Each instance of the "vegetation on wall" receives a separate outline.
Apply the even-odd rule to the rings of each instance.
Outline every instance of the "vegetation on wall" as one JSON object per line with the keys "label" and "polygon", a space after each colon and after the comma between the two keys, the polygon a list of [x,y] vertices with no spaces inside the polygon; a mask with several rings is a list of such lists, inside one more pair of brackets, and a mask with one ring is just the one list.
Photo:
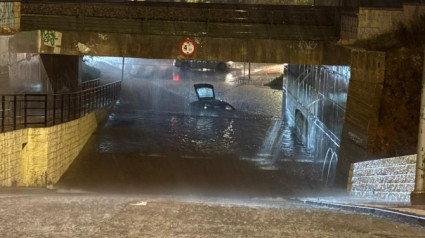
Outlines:
{"label": "vegetation on wall", "polygon": [[422,73],[424,58],[425,32],[425,14],[416,18],[408,24],[402,24],[401,22],[393,32],[381,35],[373,39],[367,41],[359,42],[364,48],[371,50],[386,51],[385,75],[379,111],[379,120],[373,147],[369,149],[368,153],[370,157],[391,157],[412,154],[416,153],[417,145],[420,105]]}

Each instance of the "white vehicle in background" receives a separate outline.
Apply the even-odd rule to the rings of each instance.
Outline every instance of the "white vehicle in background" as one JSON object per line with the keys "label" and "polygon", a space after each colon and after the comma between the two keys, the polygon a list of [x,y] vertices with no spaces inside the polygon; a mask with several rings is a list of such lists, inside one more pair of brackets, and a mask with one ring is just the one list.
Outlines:
{"label": "white vehicle in background", "polygon": [[174,62],[174,66],[179,68],[183,70],[195,69],[196,70],[202,70],[206,69],[207,70],[212,70],[221,71],[223,72],[228,70],[233,67],[233,62],[231,61],[221,62],[223,61],[207,61],[187,60],[175,60]]}

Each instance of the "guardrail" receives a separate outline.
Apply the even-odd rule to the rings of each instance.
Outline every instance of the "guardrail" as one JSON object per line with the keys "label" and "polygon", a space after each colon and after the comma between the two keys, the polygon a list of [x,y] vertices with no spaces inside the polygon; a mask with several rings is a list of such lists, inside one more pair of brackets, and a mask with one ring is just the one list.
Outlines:
{"label": "guardrail", "polygon": [[60,94],[32,94],[10,95],[0,95],[0,132],[4,132],[31,127],[48,127],[80,118],[94,110],[105,106],[113,102],[118,99],[121,87],[121,82],[114,82],[103,86],[95,87],[72,93]]}
{"label": "guardrail", "polygon": [[81,90],[85,90],[90,88],[99,87],[100,85],[100,79],[94,79],[92,80],[83,82],[82,84],[81,82],[80,88]]}

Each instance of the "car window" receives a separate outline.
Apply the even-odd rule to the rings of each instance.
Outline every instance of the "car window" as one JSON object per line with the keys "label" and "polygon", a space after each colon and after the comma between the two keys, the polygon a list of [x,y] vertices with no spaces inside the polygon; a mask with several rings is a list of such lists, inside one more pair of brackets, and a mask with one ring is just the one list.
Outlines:
{"label": "car window", "polygon": [[197,91],[200,99],[201,98],[212,98],[214,97],[214,93],[212,88],[208,88],[207,87],[203,88],[198,88]]}

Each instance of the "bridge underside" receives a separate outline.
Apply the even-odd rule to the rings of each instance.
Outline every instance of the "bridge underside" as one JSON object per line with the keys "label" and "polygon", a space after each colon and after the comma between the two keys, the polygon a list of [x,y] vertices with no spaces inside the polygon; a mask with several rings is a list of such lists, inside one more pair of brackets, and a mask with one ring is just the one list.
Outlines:
{"label": "bridge underside", "polygon": [[[40,31],[22,32],[14,36],[11,42],[11,50],[15,52],[28,52],[46,54],[81,55],[109,56],[143,58],[168,59],[181,59],[185,58],[180,52],[179,48],[182,41],[188,37],[181,36],[153,35],[142,35],[115,33],[75,32],[60,31],[53,32],[49,30],[49,34],[56,34],[57,41],[52,45],[43,36],[47,31]],[[225,38],[201,37],[190,37],[197,45],[196,53],[189,59],[199,60],[218,61],[253,62],[276,63],[308,64],[325,65],[349,65],[349,51],[338,46],[331,42],[317,41],[306,41],[259,39]]]}
{"label": "bridge underside", "polygon": [[17,41],[27,42],[17,47],[17,51],[36,38],[39,43],[33,51],[49,54],[116,56],[127,57],[167,59],[182,59],[179,49],[182,40],[189,38],[196,43],[197,51],[190,59],[200,60],[278,63],[329,64],[349,64],[349,52],[334,45],[339,37],[339,8],[330,7],[247,5],[237,4],[203,4],[147,2],[85,3],[24,2],[21,11],[21,32],[35,32],[30,36],[21,37],[17,35]]}

